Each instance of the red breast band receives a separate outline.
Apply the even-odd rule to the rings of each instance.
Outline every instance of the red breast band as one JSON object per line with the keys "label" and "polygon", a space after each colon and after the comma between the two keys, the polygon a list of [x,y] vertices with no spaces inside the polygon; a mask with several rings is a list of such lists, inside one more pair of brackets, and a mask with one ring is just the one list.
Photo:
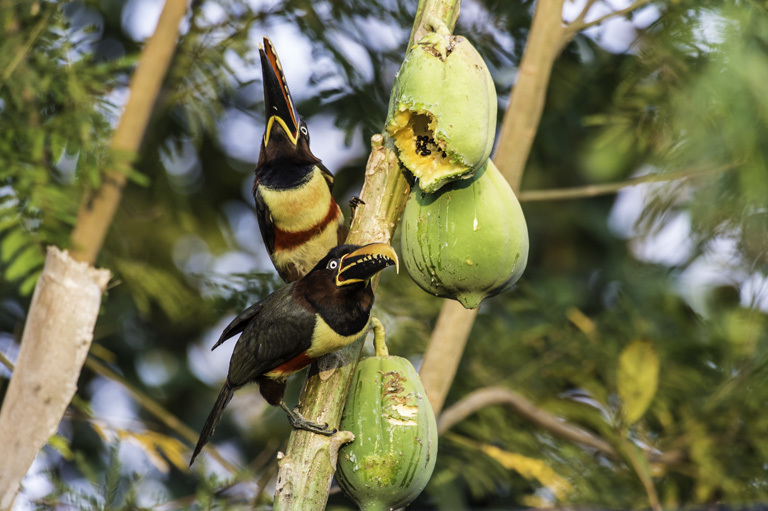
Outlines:
{"label": "red breast band", "polygon": [[293,232],[283,230],[276,226],[273,226],[274,236],[274,245],[275,251],[288,250],[298,247],[322,233],[326,226],[335,221],[341,214],[340,208],[335,201],[331,200],[328,212],[324,218],[314,226],[306,230]]}

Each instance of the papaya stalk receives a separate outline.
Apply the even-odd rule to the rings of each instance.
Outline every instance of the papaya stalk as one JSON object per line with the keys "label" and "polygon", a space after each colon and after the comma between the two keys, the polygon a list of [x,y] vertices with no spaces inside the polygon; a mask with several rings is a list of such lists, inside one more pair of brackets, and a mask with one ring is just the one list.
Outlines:
{"label": "papaya stalk", "polygon": [[[325,507],[335,467],[338,449],[344,441],[350,441],[352,435],[341,432],[330,438],[295,429],[291,435],[286,453],[280,457],[274,504],[274,510],[322,511]],[[356,211],[347,242],[358,244],[373,242],[390,242],[410,192],[410,187],[400,166],[391,143],[382,135],[373,135],[372,148],[365,171],[365,181],[359,197],[363,202]],[[339,424],[348,389],[362,349],[362,338],[349,346],[320,360],[311,367],[299,400],[302,413],[309,419],[335,427]],[[459,0],[420,0],[409,40],[409,47],[429,31],[431,26],[438,22],[452,31],[459,14]]]}

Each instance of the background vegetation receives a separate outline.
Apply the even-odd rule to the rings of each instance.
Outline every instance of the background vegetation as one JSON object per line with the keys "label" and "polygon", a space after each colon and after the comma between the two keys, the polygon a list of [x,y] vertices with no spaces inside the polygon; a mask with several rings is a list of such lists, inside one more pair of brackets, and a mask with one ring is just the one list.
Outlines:
{"label": "background vegetation", "polygon": [[[763,88],[768,78],[768,13],[764,2],[654,1],[625,18],[587,30],[567,46],[553,69],[544,113],[519,194],[530,229],[531,258],[518,288],[483,304],[445,408],[486,387],[503,387],[578,429],[581,443],[507,405],[486,406],[443,432],[435,475],[413,509],[493,509],[594,506],[615,509],[748,504],[767,501],[768,305],[768,105]],[[91,354],[69,414],[28,475],[18,509],[243,509],[268,507],[276,468],[274,453],[283,448],[290,428],[281,411],[267,407],[254,390],[239,392],[213,439],[228,465],[204,456],[190,473],[184,425],[200,428],[225,374],[229,354],[207,351],[230,315],[279,285],[262,248],[249,189],[264,120],[256,40],[266,33],[275,40],[301,113],[307,118],[315,150],[337,173],[336,197],[347,199],[359,191],[369,138],[381,128],[394,75],[402,58],[417,2],[392,0],[259,3],[205,0],[194,2],[146,139],[128,176],[131,180],[97,263],[115,275],[104,301]],[[0,370],[0,393],[7,386],[30,298],[48,243],[66,248],[84,188],[97,184],[111,157],[108,144],[149,19],[160,7],[149,1],[2,2],[0,12],[4,36],[0,56],[0,351],[8,361]],[[464,0],[456,33],[468,36],[491,66],[503,114],[531,21],[532,1]],[[419,360],[441,304],[401,275],[385,275],[377,295],[377,313],[388,327],[392,352]],[[335,138],[350,145],[339,154],[324,153]],[[352,505],[336,493],[328,508],[349,509]],[[565,18],[584,7],[567,1]],[[295,378],[289,400],[295,400],[302,378]],[[590,1],[597,14],[611,5]],[[627,188],[651,176],[655,182]]]}

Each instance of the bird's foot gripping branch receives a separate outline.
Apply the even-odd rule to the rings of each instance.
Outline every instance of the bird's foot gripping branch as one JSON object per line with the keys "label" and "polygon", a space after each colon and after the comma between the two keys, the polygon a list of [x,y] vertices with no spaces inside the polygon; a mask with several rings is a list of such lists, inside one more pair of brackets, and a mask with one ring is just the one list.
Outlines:
{"label": "bird's foot gripping branch", "polygon": [[211,436],[235,390],[251,382],[257,382],[262,395],[269,404],[284,408],[293,427],[331,436],[336,431],[310,421],[288,407],[283,400],[287,378],[321,357],[347,346],[365,334],[371,321],[370,314],[374,299],[371,278],[386,267],[399,264],[396,253],[388,244],[373,243],[364,246],[342,245],[333,248],[304,277],[279,289],[241,313],[227,326],[213,349],[235,335],[242,333],[236,344],[231,358],[227,379],[204,425],[190,462],[190,466]]}

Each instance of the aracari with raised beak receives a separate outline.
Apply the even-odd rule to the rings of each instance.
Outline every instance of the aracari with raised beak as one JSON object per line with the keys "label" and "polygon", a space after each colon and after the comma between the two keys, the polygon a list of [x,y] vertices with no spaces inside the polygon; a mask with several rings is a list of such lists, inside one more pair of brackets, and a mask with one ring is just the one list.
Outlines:
{"label": "aracari with raised beak", "polygon": [[332,196],[334,176],[311,151],[307,126],[296,110],[278,57],[270,40],[265,36],[259,48],[262,67],[266,125],[254,179],[253,192],[260,229],[266,248],[279,275],[286,282],[292,282],[302,277],[332,248],[344,242],[348,231],[342,212]]}
{"label": "aracari with raised beak", "polygon": [[391,265],[399,265],[395,251],[388,244],[374,243],[363,246],[341,245],[333,248],[302,278],[284,286],[239,314],[224,330],[212,350],[238,333],[242,333],[234,348],[226,381],[203,428],[191,459],[190,465],[210,438],[235,390],[251,382],[259,383],[259,391],[269,404],[283,408],[293,428],[304,429],[326,435],[336,433],[327,426],[310,422],[285,404],[284,397],[287,377],[301,370],[320,357],[346,346],[362,336],[368,328],[374,297],[371,280],[378,272]]}

